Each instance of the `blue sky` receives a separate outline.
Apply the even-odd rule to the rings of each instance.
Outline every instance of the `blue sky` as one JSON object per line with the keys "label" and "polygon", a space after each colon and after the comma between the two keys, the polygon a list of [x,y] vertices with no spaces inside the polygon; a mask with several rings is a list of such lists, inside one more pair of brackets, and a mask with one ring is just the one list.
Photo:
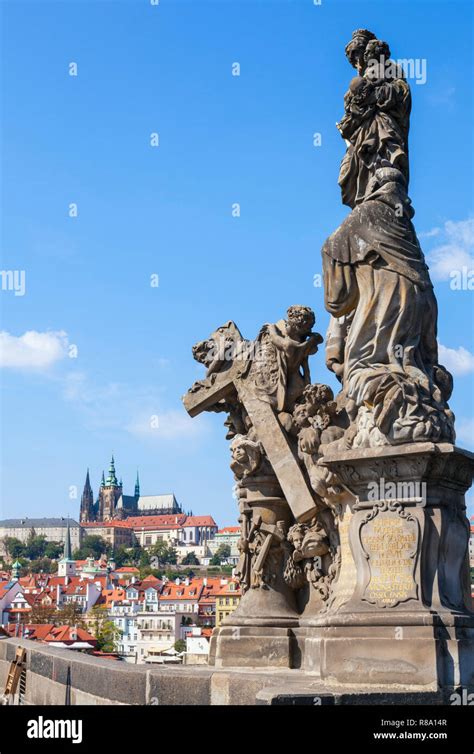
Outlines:
{"label": "blue sky", "polygon": [[[78,515],[78,500],[88,465],[94,491],[113,450],[126,492],[131,492],[138,466],[144,495],[173,491],[186,510],[212,514],[221,526],[235,523],[236,515],[223,415],[208,414],[188,420],[179,398],[203,371],[192,359],[191,345],[231,318],[247,337],[254,337],[262,323],[279,319],[291,303],[311,304],[317,315],[317,329],[324,334],[329,320],[313,276],[321,272],[320,247],[349,211],[341,205],[336,176],[345,146],[334,125],[343,113],[343,95],[353,74],[343,52],[354,28],[368,27],[391,45],[392,57],[426,61],[426,83],[412,79],[413,109],[410,139],[411,195],[416,212],[414,221],[432,271],[439,307],[441,359],[455,374],[455,389],[451,405],[456,414],[460,446],[474,448],[474,363],[472,291],[451,289],[451,271],[473,268],[473,167],[472,4],[468,2],[358,2],[297,0],[218,2],[129,0],[30,2],[2,0],[2,269],[25,271],[25,295],[1,291],[4,367],[2,371],[2,471],[0,516]],[[312,380],[334,384],[320,352],[312,361]],[[159,133],[159,147],[150,146],[150,134]],[[232,217],[232,204],[240,203],[241,217]],[[313,146],[313,133],[321,133],[321,147]],[[240,76],[232,76],[232,63],[240,63]],[[77,63],[77,76],[68,75],[70,63]],[[71,203],[77,204],[77,217],[68,216]],[[151,275],[159,275],[159,287],[150,286]],[[150,416],[158,416],[158,428],[150,428]]]}

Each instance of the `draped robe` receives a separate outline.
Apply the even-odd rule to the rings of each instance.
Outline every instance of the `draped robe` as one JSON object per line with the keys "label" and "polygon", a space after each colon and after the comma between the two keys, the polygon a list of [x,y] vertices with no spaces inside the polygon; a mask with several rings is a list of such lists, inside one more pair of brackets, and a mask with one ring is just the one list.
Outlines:
{"label": "draped robe", "polygon": [[[327,360],[343,364],[341,377],[347,398],[356,409],[362,405],[378,407],[379,414],[384,400],[389,392],[403,408],[403,424],[413,427],[420,420],[419,411],[420,396],[429,401],[433,396],[440,401],[441,397],[433,380],[433,371],[438,361],[436,332],[437,322],[437,305],[427,267],[410,218],[412,211],[406,195],[395,182],[386,184],[353,210],[343,223],[327,240],[322,248],[326,308],[337,320],[331,321]],[[381,430],[388,431],[390,422]],[[403,215],[398,211],[404,205]]]}

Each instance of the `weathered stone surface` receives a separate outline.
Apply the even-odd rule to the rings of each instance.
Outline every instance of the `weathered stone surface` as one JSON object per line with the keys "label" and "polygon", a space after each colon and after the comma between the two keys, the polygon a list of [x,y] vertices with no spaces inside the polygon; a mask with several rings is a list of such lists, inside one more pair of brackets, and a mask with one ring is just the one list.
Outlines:
{"label": "weathered stone surface", "polygon": [[151,669],[148,674],[146,703],[153,706],[168,705],[209,705],[211,701],[211,677],[209,673],[188,672],[186,668],[181,668]]}
{"label": "weathered stone surface", "polygon": [[[287,670],[279,668],[250,668],[175,667],[149,668],[132,665],[126,668],[126,675],[129,680],[129,692],[127,700],[120,699],[122,692],[117,695],[117,683],[109,683],[111,670],[108,662],[89,657],[84,664],[84,656],[72,652],[44,647],[39,653],[53,662],[31,663],[29,655],[34,652],[35,642],[21,641],[27,651],[27,668],[25,704],[65,705],[67,691],[73,704],[113,705],[130,704],[147,704],[158,707],[164,704],[182,705],[195,704],[209,705],[304,704],[309,703],[315,706],[331,704],[333,699],[335,704],[435,704],[448,703],[454,686],[446,685],[445,691],[427,691],[427,686],[409,689],[377,684],[374,680],[364,685],[357,679],[354,685],[354,679],[347,685],[320,678],[314,673],[308,674],[300,670]],[[70,655],[71,685],[68,691],[63,674],[60,681],[54,678],[53,665],[65,655]],[[86,665],[96,678],[87,691],[75,685]],[[10,663],[0,659],[0,686],[4,686]],[[3,646],[10,646],[14,655],[18,642],[8,638]],[[351,651],[345,649],[342,654],[349,662],[354,661]],[[467,682],[468,678],[464,675],[463,688],[473,691]],[[147,684],[145,698],[142,691],[142,680]],[[44,674],[30,670],[31,664]],[[48,665],[51,670],[50,674],[45,672]],[[454,643],[462,647],[462,641]],[[348,641],[356,642],[354,636]]]}
{"label": "weathered stone surface", "polygon": [[292,666],[293,641],[291,631],[283,628],[235,627],[223,627],[217,630],[211,641],[215,642],[214,655],[214,663],[216,667],[283,668],[288,668]]}

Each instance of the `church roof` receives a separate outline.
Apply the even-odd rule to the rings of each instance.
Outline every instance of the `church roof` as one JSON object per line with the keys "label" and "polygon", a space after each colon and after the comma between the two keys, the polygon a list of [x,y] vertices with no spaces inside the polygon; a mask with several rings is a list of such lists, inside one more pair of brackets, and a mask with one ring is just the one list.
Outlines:
{"label": "church roof", "polygon": [[121,494],[118,500],[116,507],[127,510],[128,509],[135,509],[136,505],[136,499],[134,496]]}
{"label": "church roof", "polygon": [[138,500],[137,506],[137,510],[141,511],[163,509],[174,509],[177,513],[179,506],[173,493],[169,494],[153,495],[145,496],[141,495]]}

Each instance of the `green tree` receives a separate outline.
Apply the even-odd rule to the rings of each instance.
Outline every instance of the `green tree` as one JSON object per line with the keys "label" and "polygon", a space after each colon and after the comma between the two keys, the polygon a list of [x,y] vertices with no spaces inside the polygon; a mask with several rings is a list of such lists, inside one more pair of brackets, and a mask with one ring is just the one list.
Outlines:
{"label": "green tree", "polygon": [[199,561],[194,551],[191,551],[184,557],[182,561],[182,565],[199,565]]}
{"label": "green tree", "polygon": [[56,560],[60,558],[63,552],[64,547],[63,543],[57,542],[47,542],[44,553],[44,556],[52,560]]}
{"label": "green tree", "polygon": [[150,556],[156,560],[151,564],[159,567],[168,564],[177,564],[177,553],[175,549],[163,541],[158,541],[155,545],[150,548]]}
{"label": "green tree", "polygon": [[125,565],[132,565],[133,563],[131,552],[131,548],[127,548],[125,545],[121,545],[114,549],[113,555],[113,559],[117,567],[121,567]]}
{"label": "green tree", "polygon": [[99,535],[87,535],[83,540],[81,546],[73,552],[73,558],[77,560],[81,559],[85,559],[88,557],[92,557],[97,560],[103,553],[110,553],[110,544]]}
{"label": "green tree", "polygon": [[102,652],[113,652],[117,651],[117,643],[122,635],[122,631],[116,627],[115,623],[108,618],[106,609],[99,607],[95,607],[91,610],[94,621],[92,628],[93,633],[97,641],[96,649]]}
{"label": "green tree", "polygon": [[129,557],[128,564],[138,566],[142,552],[142,548],[138,545],[136,545],[128,549]]}
{"label": "green tree", "polygon": [[47,544],[46,535],[36,535],[33,528],[26,543],[24,552],[25,556],[31,560],[35,560],[44,557],[46,549]]}
{"label": "green tree", "polygon": [[57,564],[50,559],[46,557],[42,557],[35,560],[32,560],[29,565],[30,572],[36,573],[43,572],[48,574],[57,572]]}
{"label": "green tree", "polygon": [[3,540],[4,546],[8,554],[11,558],[16,560],[24,555],[25,551],[25,544],[18,539],[14,537],[5,537]]}
{"label": "green tree", "polygon": [[144,580],[143,579],[150,575],[152,575],[161,580],[162,576],[162,571],[155,569],[150,566],[144,566],[139,569],[139,571],[140,579]]}
{"label": "green tree", "polygon": [[231,555],[231,549],[229,545],[220,545],[213,557],[211,558],[210,563],[211,566],[216,566],[221,565],[222,561]]}
{"label": "green tree", "polygon": [[182,652],[186,651],[186,644],[185,640],[181,639],[178,639],[174,644],[174,649],[178,652]]}

